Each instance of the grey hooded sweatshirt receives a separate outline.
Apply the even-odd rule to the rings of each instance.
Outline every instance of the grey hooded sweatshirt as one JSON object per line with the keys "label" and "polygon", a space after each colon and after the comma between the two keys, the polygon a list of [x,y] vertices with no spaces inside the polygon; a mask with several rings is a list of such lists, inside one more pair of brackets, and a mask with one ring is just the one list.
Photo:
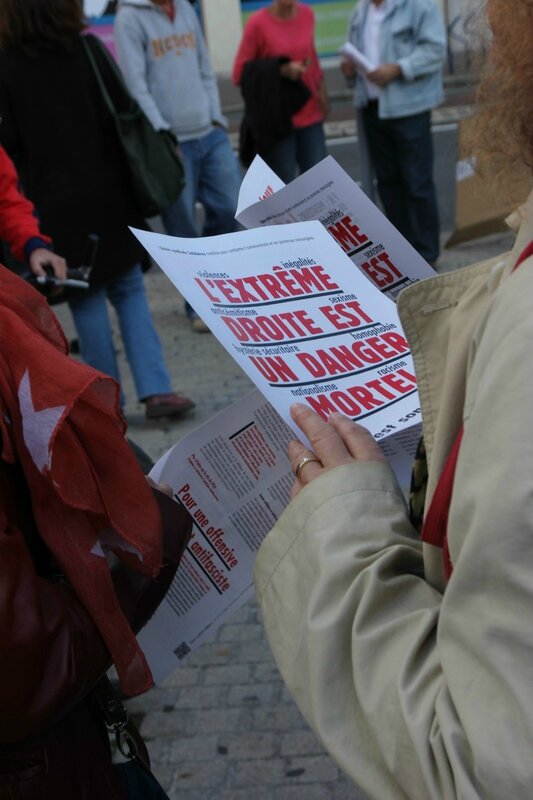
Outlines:
{"label": "grey hooded sweatshirt", "polygon": [[172,22],[165,12],[149,0],[121,0],[116,16],[114,30],[118,59],[129,89],[157,130],[164,129],[171,130],[181,142],[196,139],[208,134],[214,122],[226,127],[226,120],[221,110],[218,88],[197,15],[188,0],[175,0],[175,18]]}

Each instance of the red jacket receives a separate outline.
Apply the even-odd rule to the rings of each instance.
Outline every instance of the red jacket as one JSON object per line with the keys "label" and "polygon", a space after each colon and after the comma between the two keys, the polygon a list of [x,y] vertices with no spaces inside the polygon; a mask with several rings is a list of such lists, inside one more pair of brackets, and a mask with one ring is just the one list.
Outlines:
{"label": "red jacket", "polygon": [[31,239],[38,238],[44,243],[51,243],[50,238],[41,234],[34,212],[34,205],[22,195],[18,187],[18,176],[11,160],[4,149],[0,146],[0,238],[8,242],[15,257],[21,261],[26,260],[25,246]]}

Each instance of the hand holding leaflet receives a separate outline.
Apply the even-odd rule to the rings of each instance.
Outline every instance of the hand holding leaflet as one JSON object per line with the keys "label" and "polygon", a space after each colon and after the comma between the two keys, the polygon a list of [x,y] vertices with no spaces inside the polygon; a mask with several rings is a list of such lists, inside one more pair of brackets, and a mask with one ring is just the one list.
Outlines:
{"label": "hand holding leaflet", "polygon": [[[170,485],[175,500],[188,509],[193,519],[193,533],[167,597],[138,637],[156,681],[160,682],[178,666],[180,662],[214,634],[253,594],[252,572],[256,553],[264,537],[289,502],[294,473],[286,453],[288,443],[295,435],[259,391],[253,391],[182,439],[161,457],[150,473],[152,480]],[[379,444],[405,486],[412,461],[412,453],[421,432],[416,425],[394,437],[394,430]]]}
{"label": "hand holding leaflet", "polygon": [[345,42],[339,49],[339,53],[345,56],[353,62],[357,67],[359,69],[365,73],[373,71],[377,65],[373,64],[363,53],[350,42]]}
{"label": "hand holding leaflet", "polygon": [[243,188],[242,206],[249,196],[255,204],[240,213],[245,223],[260,227],[223,236],[187,240],[139,231],[134,232],[181,292],[210,320],[213,332],[264,393],[254,392],[182,440],[161,458],[150,475],[172,486],[175,499],[188,509],[194,521],[194,532],[180,569],[164,603],[140,636],[156,680],[160,681],[205,640],[251,595],[253,561],[259,544],[287,503],[295,476],[285,450],[290,439],[303,436],[291,417],[290,408],[295,400],[324,413],[339,411],[360,421],[369,429],[403,485],[407,487],[413,455],[420,435],[420,409],[410,355],[391,301],[402,287],[433,273],[330,157],[288,186],[276,184],[275,175],[259,160],[249,172]]}

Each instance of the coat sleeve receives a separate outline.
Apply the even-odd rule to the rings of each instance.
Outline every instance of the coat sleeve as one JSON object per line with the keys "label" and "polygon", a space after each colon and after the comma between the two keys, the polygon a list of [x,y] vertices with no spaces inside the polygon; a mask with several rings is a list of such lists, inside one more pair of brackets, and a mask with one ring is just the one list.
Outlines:
{"label": "coat sleeve", "polygon": [[284,679],[304,715],[330,753],[368,797],[383,800],[496,800],[529,797],[533,780],[531,745],[533,738],[533,627],[530,620],[533,603],[533,388],[533,323],[529,305],[533,286],[533,262],[529,261],[501,287],[488,319],[475,342],[473,364],[468,382],[464,432],[450,511],[448,534],[454,572],[443,596],[423,580],[422,548],[407,519],[402,499],[386,464],[360,463],[342,467],[311,483],[290,505],[260,549],[255,578],[269,640]]}
{"label": "coat sleeve", "polygon": [[32,239],[40,239],[43,247],[52,240],[40,233],[38,224],[32,203],[21,194],[18,187],[18,178],[13,163],[3,148],[0,146],[0,238],[6,240],[18,260],[24,261],[26,256],[25,247]]}
{"label": "coat sleeve", "polygon": [[407,81],[413,81],[417,78],[441,70],[446,50],[446,34],[442,14],[434,0],[422,0],[420,4],[419,15],[416,28],[413,32],[415,39],[415,46],[410,54],[396,59],[402,71],[403,78]]}
{"label": "coat sleeve", "polygon": [[16,119],[13,107],[13,103],[8,86],[3,76],[4,66],[4,62],[2,56],[2,51],[0,51],[0,145],[4,148],[11,158],[16,160],[19,156],[21,148],[20,134],[17,126]]}

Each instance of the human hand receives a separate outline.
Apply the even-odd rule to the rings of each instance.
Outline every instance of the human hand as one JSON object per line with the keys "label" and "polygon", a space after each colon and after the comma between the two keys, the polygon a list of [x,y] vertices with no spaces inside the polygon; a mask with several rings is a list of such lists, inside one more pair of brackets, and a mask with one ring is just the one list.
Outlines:
{"label": "human hand", "polygon": [[326,423],[319,415],[303,404],[298,403],[291,405],[291,415],[293,419],[311,443],[313,450],[309,450],[298,439],[289,443],[288,454],[294,474],[303,458],[317,459],[305,463],[300,469],[292,488],[292,497],[296,496],[303,487],[322,474],[338,466],[359,461],[386,461],[381,449],[366,428],[353,422],[347,417],[338,413],[332,413]]}
{"label": "human hand", "polygon": [[306,62],[298,61],[291,61],[285,63],[280,66],[280,72],[281,76],[289,79],[295,81],[300,79],[305,72],[307,68]]}
{"label": "human hand", "polygon": [[401,77],[402,73],[401,68],[398,64],[391,63],[389,64],[384,64],[371,71],[366,74],[367,79],[379,87],[383,87],[392,81]]}
{"label": "human hand", "polygon": [[65,280],[67,276],[67,261],[44,247],[33,250],[29,257],[29,265],[32,273],[36,276],[45,277],[47,274],[45,270],[45,266],[51,266],[55,277],[61,280]]}
{"label": "human hand", "polygon": [[340,69],[342,73],[345,78],[350,79],[354,78],[357,72],[356,64],[350,59],[342,57],[340,63]]}

